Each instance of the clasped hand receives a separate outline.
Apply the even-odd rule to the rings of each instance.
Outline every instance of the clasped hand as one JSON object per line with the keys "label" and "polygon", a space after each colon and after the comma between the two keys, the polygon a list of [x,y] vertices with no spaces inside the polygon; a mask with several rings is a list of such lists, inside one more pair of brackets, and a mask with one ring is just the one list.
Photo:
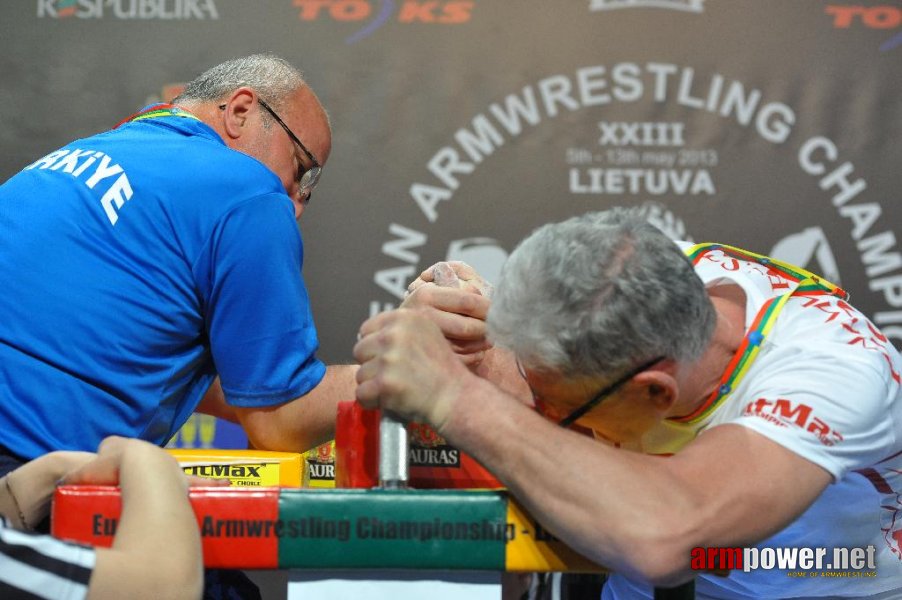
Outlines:
{"label": "clasped hand", "polygon": [[357,373],[357,399],[363,406],[387,409],[409,420],[428,423],[441,430],[466,379],[473,376],[468,370],[478,366],[491,346],[486,337],[485,320],[490,303],[491,286],[470,267],[463,262],[441,262],[427,269],[409,286],[407,295],[399,310],[382,313],[368,320],[361,327],[353,354],[361,366]]}

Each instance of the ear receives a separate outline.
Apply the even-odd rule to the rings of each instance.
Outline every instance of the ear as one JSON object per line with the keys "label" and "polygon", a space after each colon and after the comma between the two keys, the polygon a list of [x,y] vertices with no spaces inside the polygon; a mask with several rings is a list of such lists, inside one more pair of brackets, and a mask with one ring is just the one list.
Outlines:
{"label": "ear", "polygon": [[642,372],[634,377],[633,383],[640,391],[641,396],[646,399],[659,413],[665,413],[673,406],[678,397],[678,387],[676,379],[666,370],[650,369]]}
{"label": "ear", "polygon": [[249,117],[259,110],[256,92],[250,87],[240,87],[233,91],[229,97],[223,102],[225,106],[221,116],[223,130],[230,140],[236,140],[247,132],[247,126]]}

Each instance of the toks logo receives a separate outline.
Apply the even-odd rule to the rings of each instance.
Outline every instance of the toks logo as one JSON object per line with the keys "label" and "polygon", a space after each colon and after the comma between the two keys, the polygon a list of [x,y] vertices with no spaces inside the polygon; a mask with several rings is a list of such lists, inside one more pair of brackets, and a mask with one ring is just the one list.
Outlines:
{"label": "toks logo", "polygon": [[293,0],[293,4],[299,8],[299,20],[310,21],[326,18],[342,22],[360,22],[370,20],[364,27],[345,39],[347,44],[353,44],[371,35],[378,29],[391,20],[404,24],[415,23],[423,23],[449,25],[465,23],[470,20],[475,1],[470,0]]}
{"label": "toks logo", "polygon": [[[828,5],[825,9],[826,13],[833,17],[833,28],[838,29],[848,29],[862,26],[868,29],[883,30],[899,29],[902,25],[902,8],[885,5],[874,6],[870,7],[858,5]],[[902,31],[900,31],[880,45],[880,51],[885,52],[902,45]]]}

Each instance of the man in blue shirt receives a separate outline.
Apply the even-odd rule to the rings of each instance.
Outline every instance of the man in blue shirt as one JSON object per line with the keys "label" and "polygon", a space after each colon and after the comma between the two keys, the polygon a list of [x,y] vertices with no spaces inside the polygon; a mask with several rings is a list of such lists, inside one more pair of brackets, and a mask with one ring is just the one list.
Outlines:
{"label": "man in blue shirt", "polygon": [[331,150],[331,128],[324,108],[293,66],[272,55],[257,55],[225,62],[198,76],[172,104],[151,106],[106,132],[74,142],[35,161],[0,187],[0,475],[21,462],[58,449],[92,450],[108,435],[140,438],[162,446],[196,409],[239,421],[256,448],[301,451],[331,438],[336,400],[352,397],[356,366],[327,367],[316,358],[317,337],[301,272],[304,248],[297,225]]}

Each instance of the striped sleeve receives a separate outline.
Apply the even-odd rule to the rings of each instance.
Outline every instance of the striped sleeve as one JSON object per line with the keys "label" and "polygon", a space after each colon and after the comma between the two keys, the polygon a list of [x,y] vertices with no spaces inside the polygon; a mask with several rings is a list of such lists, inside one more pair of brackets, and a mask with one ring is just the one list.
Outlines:
{"label": "striped sleeve", "polygon": [[8,527],[5,521],[0,518],[0,599],[49,599],[58,600],[81,599],[87,596],[89,580],[95,564],[95,554],[92,548],[69,543],[47,536],[18,531]]}

